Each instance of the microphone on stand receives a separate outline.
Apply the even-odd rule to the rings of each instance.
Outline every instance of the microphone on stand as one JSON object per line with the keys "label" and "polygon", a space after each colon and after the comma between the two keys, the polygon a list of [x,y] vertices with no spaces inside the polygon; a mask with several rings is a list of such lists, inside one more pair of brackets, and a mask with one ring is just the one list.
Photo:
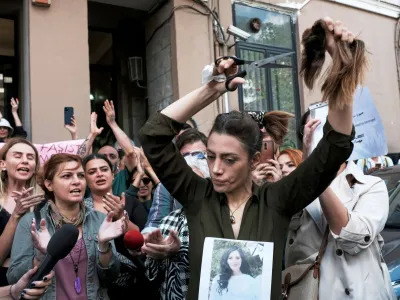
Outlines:
{"label": "microphone on stand", "polygon": [[[79,232],[78,228],[73,225],[69,224],[65,224],[52,236],[48,244],[47,248],[47,252],[45,257],[39,267],[37,271],[33,276],[26,288],[35,288],[30,285],[36,281],[42,281],[44,276],[45,276],[51,272],[58,261],[66,257],[71,251],[74,247],[77,241],[79,236]],[[24,299],[22,296],[20,299]]]}

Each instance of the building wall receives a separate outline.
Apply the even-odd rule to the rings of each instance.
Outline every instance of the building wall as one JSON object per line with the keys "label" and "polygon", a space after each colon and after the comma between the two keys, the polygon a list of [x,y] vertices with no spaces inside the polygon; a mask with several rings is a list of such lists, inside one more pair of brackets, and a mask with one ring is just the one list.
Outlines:
{"label": "building wall", "polygon": [[[400,152],[400,133],[399,129],[400,101],[398,79],[396,67],[395,46],[394,38],[395,34],[396,19],[391,18],[350,7],[326,1],[318,0],[313,0],[302,10],[298,20],[299,36],[307,28],[311,26],[317,19],[328,15],[335,20],[342,20],[349,29],[365,42],[369,52],[370,64],[369,71],[366,77],[365,84],[370,90],[375,103],[382,118],[384,125],[388,142],[389,152]],[[304,107],[308,107],[308,104],[322,100],[322,96],[319,89],[320,84],[313,91],[309,91],[303,84],[304,90]]]}
{"label": "building wall", "polygon": [[[202,86],[201,77],[201,72],[205,66],[211,63],[214,58],[214,49],[213,34],[210,27],[211,22],[211,18],[185,9],[175,10],[174,25],[174,29],[176,46],[175,57],[173,60],[176,68],[176,77],[174,77],[177,93],[176,98],[179,98]],[[222,111],[221,100],[213,103],[201,111],[193,117],[202,132],[207,134],[210,130],[216,115]],[[187,4],[187,0],[174,0],[175,7]],[[203,11],[205,10],[198,5],[193,5],[197,8]]]}
{"label": "building wall", "polygon": [[[332,2],[320,0],[312,0],[301,11],[297,18],[298,37],[300,38],[304,30],[320,18],[326,16],[341,20],[366,43],[370,56],[370,68],[366,78],[365,84],[371,91],[373,97],[383,121],[386,132],[390,152],[400,152],[400,133],[397,119],[400,114],[399,87],[396,66],[394,41],[396,20],[392,18]],[[222,51],[214,49],[211,37],[208,18],[200,15],[188,13],[184,10],[177,10],[175,14],[176,56],[180,59],[176,62],[177,70],[177,77],[173,79],[178,83],[178,95],[182,96],[201,85],[200,72],[204,66],[213,60],[213,55],[219,56],[224,55]],[[195,116],[196,121],[200,122],[200,129],[207,133],[216,115],[224,110],[220,99]],[[225,29],[232,23],[232,0],[210,0],[211,5],[217,8],[222,24]],[[306,89],[300,79],[300,105],[303,111],[313,102],[321,101],[321,95],[318,85],[313,92]],[[281,0],[258,0],[258,4],[284,10],[275,5],[286,3]],[[237,93],[229,93],[230,103],[230,109],[238,109],[238,100]],[[175,6],[185,4],[185,0],[175,0]],[[289,1],[298,4],[305,2],[303,0]],[[253,1],[244,1],[237,2],[253,3]],[[234,46],[228,54],[233,54]],[[300,43],[297,47],[300,51]],[[229,45],[233,42],[231,38]]]}
{"label": "building wall", "polygon": [[64,106],[70,106],[74,107],[79,127],[85,132],[89,125],[90,111],[89,100],[89,75],[87,9],[87,0],[53,0],[50,8],[37,7],[29,4],[29,45],[30,49],[31,113],[32,139],[34,143],[42,143],[70,139],[69,133],[64,128]]}
{"label": "building wall", "polygon": [[148,114],[151,115],[172,103],[174,101],[172,59],[172,41],[173,35],[172,31],[173,25],[172,26],[173,20],[168,20],[156,33],[155,31],[168,17],[172,8],[172,3],[169,2],[146,21],[146,40],[148,43],[146,47],[147,82],[148,92]]}

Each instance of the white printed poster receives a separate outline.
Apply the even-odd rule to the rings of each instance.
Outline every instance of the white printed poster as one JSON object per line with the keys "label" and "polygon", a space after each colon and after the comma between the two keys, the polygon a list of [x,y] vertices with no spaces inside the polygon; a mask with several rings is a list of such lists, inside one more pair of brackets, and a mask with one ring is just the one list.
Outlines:
{"label": "white printed poster", "polygon": [[[386,155],[388,151],[384,127],[380,116],[375,105],[368,87],[359,87],[356,91],[354,98],[353,113],[353,123],[355,127],[355,139],[353,140],[354,148],[353,152],[348,160],[355,160]],[[313,140],[312,149],[314,149],[322,138],[323,134],[323,129],[328,113],[328,107],[327,103],[319,103],[310,106],[311,118],[321,120],[321,125],[315,130]]]}
{"label": "white printed poster", "polygon": [[206,238],[204,244],[201,272],[199,295],[199,300],[270,300],[272,275],[273,251],[273,243],[212,238]]}

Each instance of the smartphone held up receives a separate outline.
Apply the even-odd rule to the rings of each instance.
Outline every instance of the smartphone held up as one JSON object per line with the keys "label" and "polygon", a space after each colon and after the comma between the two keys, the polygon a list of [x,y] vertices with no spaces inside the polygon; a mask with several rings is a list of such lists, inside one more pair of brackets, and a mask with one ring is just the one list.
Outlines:
{"label": "smartphone held up", "polygon": [[74,108],[72,107],[64,107],[64,125],[72,125],[72,118],[74,115]]}

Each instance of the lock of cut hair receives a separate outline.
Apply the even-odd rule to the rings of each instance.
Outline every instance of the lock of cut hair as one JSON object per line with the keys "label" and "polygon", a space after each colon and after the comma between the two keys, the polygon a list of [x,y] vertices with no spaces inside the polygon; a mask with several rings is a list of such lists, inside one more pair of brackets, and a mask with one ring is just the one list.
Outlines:
{"label": "lock of cut hair", "polygon": [[266,113],[265,112],[262,122],[267,132],[273,139],[277,144],[281,145],[285,136],[286,136],[289,130],[288,128],[290,119],[296,117],[292,114],[284,111],[271,111]]}
{"label": "lock of cut hair", "polygon": [[[357,86],[362,84],[368,66],[365,43],[359,39],[355,39],[351,44],[335,38],[336,48],[332,57],[332,63],[323,76],[323,82],[321,90],[323,94],[323,98],[329,102],[329,107],[342,109],[353,102],[353,96]],[[306,86],[312,91],[315,81],[319,76],[325,61],[325,57],[327,42],[326,34],[329,30],[325,22],[322,19],[315,22],[313,26],[305,30],[302,37],[302,42],[303,48],[300,75],[303,76]]]}

